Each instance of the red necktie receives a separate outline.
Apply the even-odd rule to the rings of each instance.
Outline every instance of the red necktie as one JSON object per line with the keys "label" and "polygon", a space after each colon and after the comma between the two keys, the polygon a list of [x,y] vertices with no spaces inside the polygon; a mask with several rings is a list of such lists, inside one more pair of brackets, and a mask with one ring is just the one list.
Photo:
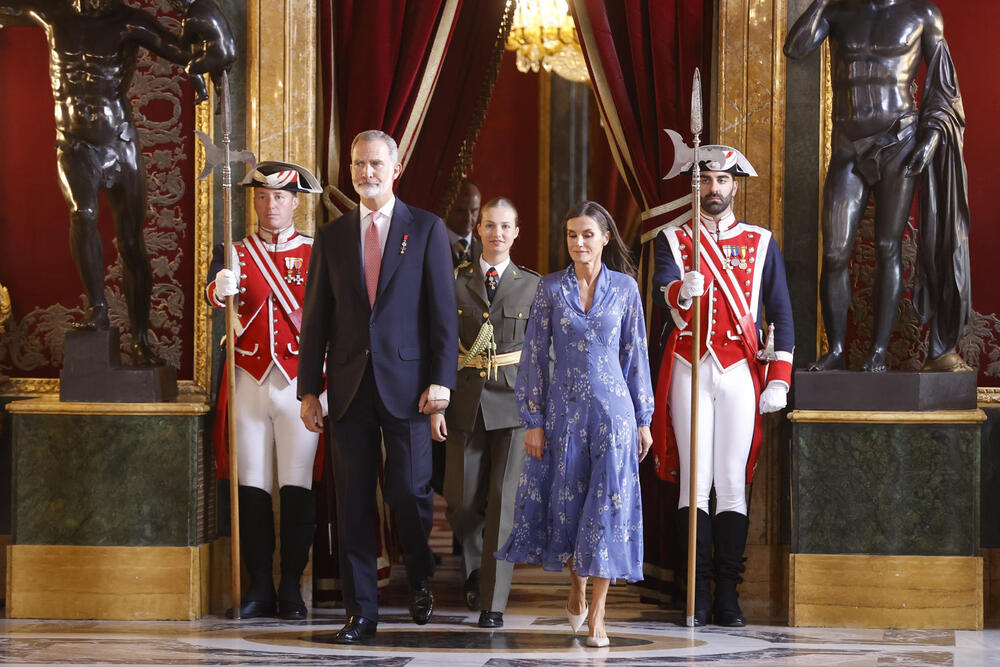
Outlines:
{"label": "red necktie", "polygon": [[380,215],[377,211],[370,214],[370,223],[365,234],[364,249],[364,270],[367,290],[370,306],[374,306],[380,270],[381,254],[378,231],[376,223]]}

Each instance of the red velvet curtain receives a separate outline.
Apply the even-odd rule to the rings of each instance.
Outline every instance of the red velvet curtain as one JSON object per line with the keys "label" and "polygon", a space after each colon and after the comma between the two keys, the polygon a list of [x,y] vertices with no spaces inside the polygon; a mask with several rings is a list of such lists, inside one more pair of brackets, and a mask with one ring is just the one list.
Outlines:
{"label": "red velvet curtain", "polygon": [[[683,179],[661,180],[672,164],[673,152],[663,129],[669,128],[681,131],[689,126],[691,80],[695,68],[702,66],[704,9],[702,2],[695,0],[572,0],[571,5],[592,79],[598,105],[616,163],[629,190],[644,212],[688,194],[690,187]],[[666,220],[647,219],[642,226],[652,228]],[[625,229],[625,234],[635,234],[635,229]]]}
{"label": "red velvet curtain", "polygon": [[489,105],[503,55],[503,50],[510,28],[514,7],[505,0],[478,0],[463,4],[436,87],[437,94],[431,99],[429,109],[408,166],[400,180],[397,192],[404,201],[435,212],[443,218],[456,193],[459,181],[471,171],[473,149]]}
{"label": "red velvet curtain", "polygon": [[409,159],[434,90],[462,2],[458,0],[323,0],[320,6],[324,139],[323,151],[327,158],[323,175],[323,182],[336,185],[345,193],[356,199],[347,167],[350,155],[350,142],[359,131],[379,128],[397,140],[403,164]]}
{"label": "red velvet curtain", "polygon": [[[702,0],[571,0],[570,4],[592,80],[596,98],[614,160],[628,188],[643,212],[641,226],[644,234],[681,214],[682,210],[655,210],[690,194],[690,182],[685,179],[661,180],[673,162],[673,151],[663,130],[670,127],[686,135],[690,122],[691,81],[696,66],[704,71],[706,2]],[[642,585],[649,597],[662,602],[677,599],[676,578],[672,574],[678,562],[672,536],[673,517],[677,504],[677,487],[658,480],[648,459],[640,469],[644,511],[645,581]],[[643,243],[640,282],[649,305],[651,243]],[[650,357],[655,372],[659,356],[656,341],[662,320],[661,314],[651,322],[652,341]],[[634,239],[640,224],[621,220],[623,238]]]}

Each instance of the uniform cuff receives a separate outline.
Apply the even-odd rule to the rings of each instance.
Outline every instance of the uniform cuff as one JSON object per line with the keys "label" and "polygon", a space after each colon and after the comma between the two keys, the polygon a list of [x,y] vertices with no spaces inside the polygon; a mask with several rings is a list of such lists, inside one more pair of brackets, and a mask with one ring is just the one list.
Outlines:
{"label": "uniform cuff", "polygon": [[217,295],[215,280],[206,287],[206,299],[213,305],[220,308],[225,308],[225,301],[220,301]]}
{"label": "uniform cuff", "polygon": [[792,373],[792,355],[787,352],[776,352],[777,359],[768,363],[767,376],[767,381],[765,385],[773,381],[778,381],[783,383],[790,388]]}
{"label": "uniform cuff", "polygon": [[664,289],[664,296],[667,303],[670,307],[679,310],[686,310],[690,308],[693,300],[689,298],[682,300],[680,296],[680,290],[683,285],[683,281],[677,280],[667,285]]}

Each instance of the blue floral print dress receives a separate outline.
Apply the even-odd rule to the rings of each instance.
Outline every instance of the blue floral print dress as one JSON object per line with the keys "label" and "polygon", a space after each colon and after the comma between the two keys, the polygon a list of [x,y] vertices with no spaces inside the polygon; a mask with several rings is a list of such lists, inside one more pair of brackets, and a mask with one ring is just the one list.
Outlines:
{"label": "blue floral print dress", "polygon": [[[545,570],[560,571],[572,556],[574,569],[578,575],[635,581],[642,579],[642,516],[638,464],[638,425],[649,425],[654,411],[643,310],[635,279],[602,266],[595,285],[592,308],[583,312],[576,273],[572,265],[568,269],[545,276],[539,284],[528,323],[515,390],[522,426],[529,428],[544,426],[545,444],[542,460],[526,456],[515,500],[514,526],[508,542],[495,554],[499,559],[542,565]],[[556,356],[550,378],[550,342]]]}

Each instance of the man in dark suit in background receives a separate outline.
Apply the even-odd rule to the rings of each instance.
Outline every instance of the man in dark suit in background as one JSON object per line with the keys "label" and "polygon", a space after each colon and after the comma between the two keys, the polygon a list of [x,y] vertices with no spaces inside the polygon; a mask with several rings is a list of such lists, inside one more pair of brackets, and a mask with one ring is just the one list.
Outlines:
{"label": "man in dark suit in background", "polygon": [[446,409],[456,382],[457,321],[447,233],[443,222],[431,213],[411,207],[394,197],[391,184],[401,173],[396,142],[383,132],[371,130],[360,133],[352,143],[350,167],[354,186],[360,197],[360,207],[319,229],[311,255],[301,335],[298,388],[303,422],[312,431],[322,430],[322,410],[317,397],[324,387],[324,360],[330,381],[328,388],[331,451],[337,494],[337,518],[347,623],[337,636],[338,643],[358,643],[374,637],[378,620],[375,526],[375,487],[382,439],[386,448],[384,495],[393,511],[413,594],[409,610],[416,624],[426,624],[433,610],[433,600],[428,581],[435,567],[427,542],[433,516],[429,414]]}
{"label": "man in dark suit in background", "polygon": [[482,241],[472,232],[479,218],[481,199],[481,193],[476,184],[470,179],[466,178],[460,183],[458,193],[447,214],[445,221],[448,231],[449,242],[451,247],[453,266],[458,267],[461,263],[474,261],[482,250]]}

